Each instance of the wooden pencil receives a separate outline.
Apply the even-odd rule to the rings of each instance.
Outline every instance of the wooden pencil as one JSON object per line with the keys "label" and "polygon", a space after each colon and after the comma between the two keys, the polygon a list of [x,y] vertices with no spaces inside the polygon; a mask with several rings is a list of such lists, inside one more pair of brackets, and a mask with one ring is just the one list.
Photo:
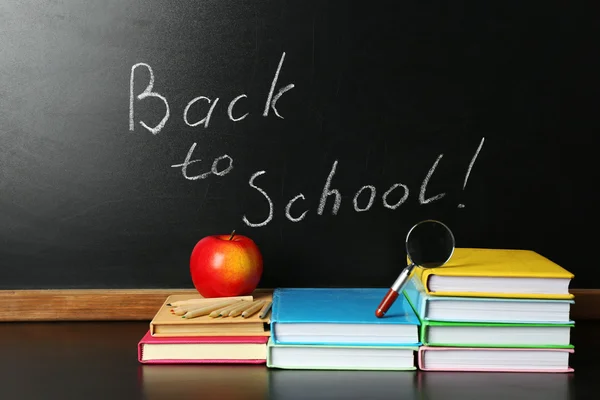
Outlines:
{"label": "wooden pencil", "polygon": [[253,301],[253,296],[248,296],[223,297],[207,298],[200,298],[176,301],[165,304],[170,307],[176,307],[184,305],[200,305],[200,306],[212,304],[228,300],[232,300],[236,299],[240,300]]}
{"label": "wooden pencil", "polygon": [[[186,312],[200,308],[205,306],[204,304],[200,304],[196,303],[197,304],[186,304],[177,306],[170,309],[173,314],[178,315],[184,315]],[[213,304],[217,304],[215,303],[209,303],[205,305],[207,306]]]}
{"label": "wooden pencil", "polygon": [[211,317],[215,318],[223,316],[227,316],[229,312],[230,311],[235,308],[240,306],[242,302],[243,303],[250,303],[246,301],[237,301],[235,302],[222,308],[213,311],[208,315]]}
{"label": "wooden pencil", "polygon": [[260,310],[261,310],[265,302],[264,300],[258,300],[260,301],[255,301],[254,304],[242,312],[241,315],[243,318],[247,318],[253,315]]}
{"label": "wooden pencil", "polygon": [[229,316],[232,317],[236,317],[242,314],[243,310],[244,311],[253,305],[256,301],[252,302],[243,302],[248,304],[242,304],[237,307],[233,308],[229,313]]}
{"label": "wooden pencil", "polygon": [[272,301],[267,301],[262,308],[259,314],[259,318],[262,319],[263,319],[266,317],[270,310],[272,305]]}
{"label": "wooden pencil", "polygon": [[222,308],[228,305],[233,303],[240,302],[240,300],[230,300],[223,302],[214,304],[188,311],[181,318],[193,318],[205,315],[207,315],[214,310]]}

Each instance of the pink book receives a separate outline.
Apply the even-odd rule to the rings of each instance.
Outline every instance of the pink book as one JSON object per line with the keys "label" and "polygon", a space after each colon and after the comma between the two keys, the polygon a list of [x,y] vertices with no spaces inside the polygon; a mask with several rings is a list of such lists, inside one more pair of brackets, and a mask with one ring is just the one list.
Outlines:
{"label": "pink book", "polygon": [[421,346],[418,353],[418,368],[425,371],[460,371],[483,372],[493,371],[498,372],[534,372],[561,373],[574,372],[573,368],[569,367],[569,355],[575,351],[573,349],[551,348],[470,348]]}
{"label": "pink book", "polygon": [[189,364],[212,363],[249,364],[266,363],[266,357],[268,336],[205,336],[183,337],[153,337],[149,330],[138,343],[138,362],[148,364]]}

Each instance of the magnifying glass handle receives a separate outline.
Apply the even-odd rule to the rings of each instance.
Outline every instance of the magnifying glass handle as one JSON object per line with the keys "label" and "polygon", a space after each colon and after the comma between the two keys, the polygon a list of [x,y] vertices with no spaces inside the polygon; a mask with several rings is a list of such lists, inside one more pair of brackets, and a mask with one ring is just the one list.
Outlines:
{"label": "magnifying glass handle", "polygon": [[378,318],[382,318],[392,305],[398,297],[401,292],[402,288],[408,279],[415,265],[411,263],[403,270],[394,283],[388,291],[383,299],[380,304],[375,313]]}

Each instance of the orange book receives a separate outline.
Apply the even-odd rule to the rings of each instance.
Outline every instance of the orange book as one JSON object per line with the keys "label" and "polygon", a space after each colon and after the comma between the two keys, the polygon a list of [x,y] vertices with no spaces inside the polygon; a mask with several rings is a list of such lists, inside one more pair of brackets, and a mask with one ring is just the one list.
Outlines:
{"label": "orange book", "polygon": [[[270,313],[261,319],[258,312],[246,318],[239,314],[232,316],[211,317],[210,313],[204,312],[197,316],[187,317],[189,313],[181,314],[175,314],[174,310],[183,308],[180,303],[190,300],[201,299],[203,297],[199,295],[171,295],[164,302],[150,323],[150,334],[155,337],[194,336],[270,336]],[[231,305],[249,306],[254,301],[272,301],[272,290],[256,290],[250,299],[245,295],[242,300],[235,302],[229,301]],[[207,306],[199,303],[197,307],[187,305],[190,313]],[[223,304],[214,299],[208,304]],[[179,304],[178,308],[172,304]]]}

